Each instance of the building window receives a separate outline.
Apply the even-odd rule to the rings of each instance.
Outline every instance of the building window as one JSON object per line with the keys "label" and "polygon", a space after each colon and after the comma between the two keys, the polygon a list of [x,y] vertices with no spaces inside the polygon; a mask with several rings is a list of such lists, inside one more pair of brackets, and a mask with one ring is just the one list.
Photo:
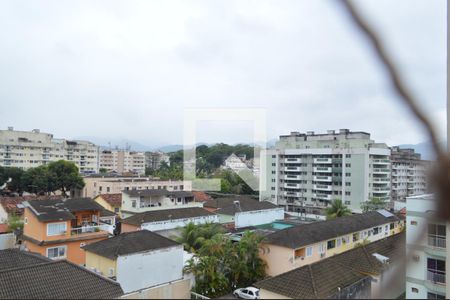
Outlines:
{"label": "building window", "polygon": [[336,241],[336,247],[340,247],[342,242],[342,241],[339,237]]}
{"label": "building window", "polygon": [[99,186],[99,192],[103,191],[102,190],[102,186]]}
{"label": "building window", "polygon": [[428,292],[427,295],[427,299],[446,299],[444,295],[442,295],[435,293]]}
{"label": "building window", "polygon": [[119,213],[119,210],[121,210],[117,207],[115,207],[114,210],[115,213]]}
{"label": "building window", "polygon": [[446,227],[445,225],[433,224],[429,224],[428,227],[428,245],[430,246],[442,248],[446,248]]}
{"label": "building window", "polygon": [[373,234],[376,235],[378,234],[378,227],[374,227],[373,230]]}
{"label": "building window", "polygon": [[345,205],[351,205],[351,201],[345,201]]}
{"label": "building window", "polygon": [[327,250],[332,249],[336,247],[336,240],[329,240],[327,243]]}
{"label": "building window", "polygon": [[359,240],[360,238],[360,233],[358,232],[359,233],[354,233],[353,236],[353,242],[355,242]]}
{"label": "building window", "polygon": [[24,223],[25,225],[28,224],[28,219],[26,216],[24,219]]}
{"label": "building window", "polygon": [[445,261],[443,260],[428,258],[427,261],[427,280],[428,280],[434,283],[445,284],[446,280],[445,279],[446,276]]}
{"label": "building window", "polygon": [[66,233],[67,227],[67,223],[65,222],[61,222],[63,223],[51,223],[47,224],[47,236],[51,236],[62,235]]}
{"label": "building window", "polygon": [[84,247],[86,244],[87,243],[81,242],[80,244],[80,248]]}
{"label": "building window", "polygon": [[412,293],[417,293],[420,291],[418,289],[413,287],[411,290],[412,290]]}
{"label": "building window", "polygon": [[132,200],[132,207],[135,208],[136,208],[136,201],[134,200]]}
{"label": "building window", "polygon": [[321,243],[319,246],[319,253],[323,254],[324,252],[325,254],[325,248],[326,250],[325,245],[325,243]]}
{"label": "building window", "polygon": [[307,247],[306,250],[306,257],[308,257],[312,256],[313,252],[313,247]]}
{"label": "building window", "polygon": [[393,230],[395,226],[395,223],[390,223],[389,227],[390,225],[390,230]]}
{"label": "building window", "polygon": [[66,256],[67,246],[59,246],[57,247],[47,248],[47,257],[51,259],[61,259],[66,258]]}
{"label": "building window", "polygon": [[106,189],[109,194],[110,191],[110,187],[107,187]]}

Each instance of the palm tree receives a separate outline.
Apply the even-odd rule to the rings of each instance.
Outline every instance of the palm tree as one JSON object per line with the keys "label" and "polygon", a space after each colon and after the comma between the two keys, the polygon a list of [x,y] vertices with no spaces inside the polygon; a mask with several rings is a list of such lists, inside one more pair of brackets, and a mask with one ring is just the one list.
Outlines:
{"label": "palm tree", "polygon": [[339,199],[335,199],[332,203],[330,207],[326,209],[327,220],[328,219],[338,218],[341,217],[351,215],[352,213],[350,209],[341,202],[343,201]]}
{"label": "palm tree", "polygon": [[216,235],[225,231],[219,224],[213,223],[208,223],[201,225],[196,225],[191,222],[186,225],[182,230],[181,235],[177,240],[179,242],[183,244],[186,251],[193,252],[198,251],[207,240],[212,239]]}

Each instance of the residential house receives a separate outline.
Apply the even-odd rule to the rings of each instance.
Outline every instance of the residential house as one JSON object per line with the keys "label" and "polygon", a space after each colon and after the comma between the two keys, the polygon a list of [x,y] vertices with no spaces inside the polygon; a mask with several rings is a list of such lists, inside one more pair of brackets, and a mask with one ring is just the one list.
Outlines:
{"label": "residential house", "polygon": [[122,201],[122,194],[120,193],[117,193],[113,194],[103,194],[99,195],[94,198],[94,201],[101,205],[101,206],[107,210],[115,213],[119,216],[120,216]]}
{"label": "residential house", "polygon": [[85,185],[82,190],[77,192],[77,196],[84,197],[94,197],[100,194],[115,194],[120,193],[124,190],[135,190],[158,189],[165,189],[171,191],[192,191],[192,181],[174,180],[161,180],[158,178],[138,176],[116,176],[92,175],[83,178]]}
{"label": "residential house", "polygon": [[125,218],[141,212],[165,209],[172,209],[192,207],[203,207],[203,203],[194,201],[194,195],[188,191],[169,191],[165,189],[151,189],[147,190],[126,190],[122,192],[122,203],[121,214],[123,218]]}
{"label": "residential house", "polygon": [[384,210],[380,210],[362,214],[358,214],[329,220],[303,224],[277,231],[266,236],[263,245],[263,252],[260,257],[267,262],[267,274],[273,276],[316,262],[320,260],[349,250],[359,245],[372,242],[397,234],[403,230],[404,226],[404,221],[399,217]]}
{"label": "residential house", "polygon": [[[185,299],[190,298],[190,279],[183,278],[183,245],[172,240],[147,230],[124,233],[109,239],[90,244],[83,247],[86,252],[86,267],[102,275],[118,281],[126,294],[138,291],[145,289],[146,299],[158,298],[173,299]],[[143,297],[142,292],[140,292],[140,297]]]}
{"label": "residential house", "polygon": [[206,193],[202,191],[192,191],[192,193],[194,196],[194,200],[197,202],[206,202],[212,199],[212,197]]}
{"label": "residential house", "polygon": [[401,233],[333,256],[308,265],[303,266],[253,284],[260,289],[260,299],[396,299],[404,293],[404,286],[405,282],[404,269],[405,234]]}
{"label": "residential house", "polygon": [[86,244],[105,239],[109,237],[109,225],[100,223],[101,212],[105,209],[90,198],[76,198],[78,199],[56,200],[40,200],[24,202],[25,209],[24,214],[24,225],[23,234],[24,246],[31,251],[53,259],[66,259],[74,263],[81,265],[85,263],[85,252],[80,248]]}
{"label": "residential house", "polygon": [[212,199],[204,203],[204,208],[217,214],[218,214],[220,223],[225,225],[230,228],[238,228],[268,224],[278,220],[284,219],[284,209],[268,201],[259,201],[250,197],[242,196],[235,196],[233,197],[228,197]]}
{"label": "residential house", "polygon": [[436,204],[434,194],[406,197],[406,238],[408,262],[406,272],[406,299],[443,299],[448,298],[447,290],[447,283],[450,279],[446,269],[447,260],[446,259],[449,240],[447,237],[450,231],[447,226],[448,222],[437,217],[436,210]]}
{"label": "residential house", "polygon": [[16,249],[0,250],[0,299],[107,299],[118,298],[123,295],[123,291],[118,283],[97,274],[77,265],[65,260],[55,261],[46,258],[32,252],[20,251]]}
{"label": "residential house", "polygon": [[62,196],[58,195],[40,196],[28,195],[26,196],[4,197],[0,197],[0,223],[6,223],[9,217],[14,216],[12,215],[22,217],[23,213],[23,207],[22,202],[27,201],[35,200],[50,199],[62,199]]}
{"label": "residential house", "polygon": [[212,223],[219,223],[219,219],[217,215],[199,207],[192,207],[188,208],[184,208],[160,210],[149,211],[137,214],[122,220],[122,232],[127,232],[139,230],[144,230],[157,231],[174,229],[185,226],[189,223],[199,224]]}

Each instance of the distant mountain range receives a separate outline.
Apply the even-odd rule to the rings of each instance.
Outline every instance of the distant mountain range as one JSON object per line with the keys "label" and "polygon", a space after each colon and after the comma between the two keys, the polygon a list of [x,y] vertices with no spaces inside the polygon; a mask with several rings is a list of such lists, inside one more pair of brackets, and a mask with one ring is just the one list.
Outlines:
{"label": "distant mountain range", "polygon": [[[129,149],[137,151],[151,151],[174,152],[183,149],[183,145],[179,144],[156,146],[145,145],[141,143],[131,140],[123,138],[115,139],[111,139],[95,137],[83,136],[85,137],[78,137],[75,139],[82,140],[86,140],[96,144],[103,148],[107,149],[111,148],[113,149],[117,147],[120,149],[124,149],[128,147]],[[427,160],[431,160],[435,159],[430,142],[422,142],[424,143],[412,144],[406,144],[398,145],[402,148],[411,148],[415,150],[415,152],[420,153],[423,159]],[[277,139],[272,139],[267,141],[267,147],[271,147],[275,145]],[[210,146],[216,143],[199,143],[197,145],[206,145]],[[442,146],[446,147],[446,142],[442,142]],[[253,143],[242,143],[251,145]]]}
{"label": "distant mountain range", "polygon": [[[424,143],[412,144],[407,144],[399,145],[400,148],[411,148],[415,150],[415,152],[419,153],[421,154],[421,158],[425,160],[435,160],[435,156],[432,149],[431,142],[422,142]],[[444,149],[447,149],[447,144],[444,140],[441,144]]]}

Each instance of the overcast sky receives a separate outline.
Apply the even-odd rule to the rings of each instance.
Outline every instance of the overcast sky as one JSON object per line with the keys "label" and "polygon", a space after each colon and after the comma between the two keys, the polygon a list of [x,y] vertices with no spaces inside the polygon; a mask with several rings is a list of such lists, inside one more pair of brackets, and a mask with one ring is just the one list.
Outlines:
{"label": "overcast sky", "polygon": [[[334,1],[309,0],[279,1],[185,1],[31,1],[5,0],[0,2],[0,127],[14,126],[18,130],[40,129],[61,138],[100,137],[107,139],[124,138],[152,146],[181,143],[183,135],[183,109],[188,108],[226,108],[255,107],[267,109],[267,130],[269,139],[294,131],[322,131],[343,128],[371,132],[374,139],[390,144],[417,143],[426,140],[422,130],[395,98],[364,39],[351,25],[340,6]],[[442,0],[365,0],[357,2],[384,37],[409,83],[444,137],[446,121],[446,2]],[[252,141],[251,123],[234,124],[203,122],[198,131],[198,138],[203,142],[233,142]]]}

